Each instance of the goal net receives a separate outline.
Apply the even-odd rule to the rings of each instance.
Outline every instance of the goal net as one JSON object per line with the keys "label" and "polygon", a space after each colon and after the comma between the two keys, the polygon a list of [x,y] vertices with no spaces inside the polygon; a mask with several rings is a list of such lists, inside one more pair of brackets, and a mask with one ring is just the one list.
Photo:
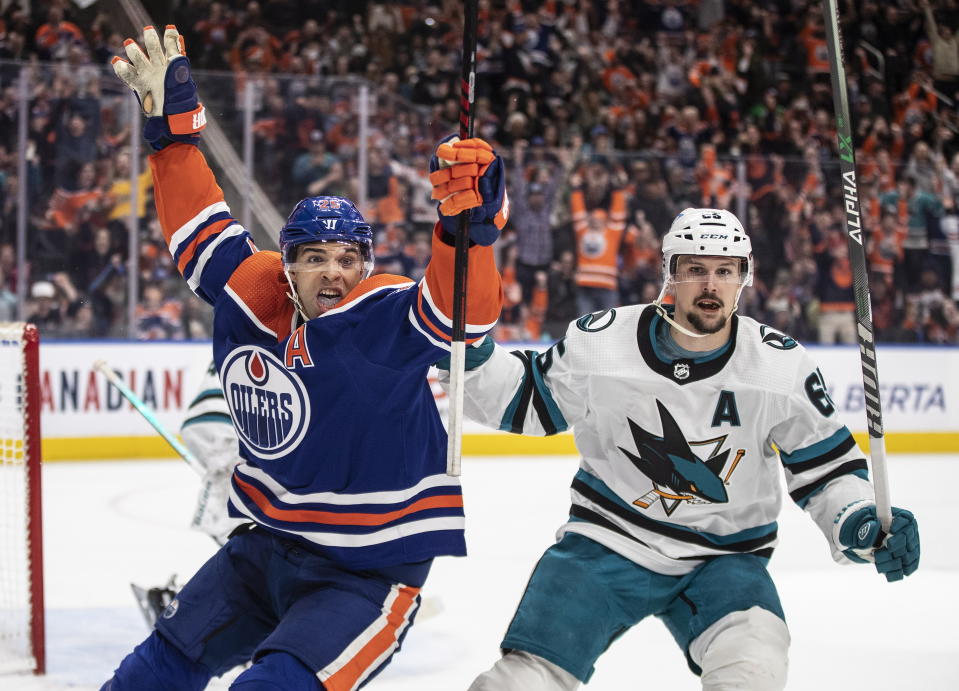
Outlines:
{"label": "goal net", "polygon": [[40,438],[38,362],[39,358],[39,337],[36,328],[30,324],[0,322],[0,674],[27,671],[43,673],[45,667],[42,570],[42,540],[40,490]]}

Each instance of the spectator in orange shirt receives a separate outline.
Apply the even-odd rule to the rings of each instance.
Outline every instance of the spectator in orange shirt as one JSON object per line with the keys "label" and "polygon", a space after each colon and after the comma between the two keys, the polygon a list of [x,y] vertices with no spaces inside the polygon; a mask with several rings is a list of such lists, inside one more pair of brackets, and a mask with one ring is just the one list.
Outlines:
{"label": "spectator in orange shirt", "polygon": [[903,256],[902,242],[906,234],[904,226],[900,223],[898,214],[882,211],[879,225],[869,235],[866,247],[870,270],[881,277],[884,282],[893,285],[895,267],[897,263],[901,261]]}
{"label": "spectator in orange shirt", "polygon": [[71,46],[77,43],[86,43],[83,34],[77,25],[69,21],[65,21],[62,7],[55,4],[48,9],[47,16],[47,21],[38,28],[35,37],[36,44],[41,57],[47,60],[56,60],[64,57]]}
{"label": "spectator in orange shirt", "polygon": [[[367,179],[367,206],[361,210],[364,217],[374,226],[374,230],[379,230],[386,224],[404,222],[405,218],[399,197],[400,184],[393,172],[390,157],[386,150],[378,145],[369,149],[368,156]],[[354,192],[352,198],[360,196]]]}
{"label": "spectator in orange shirt", "polygon": [[577,299],[580,313],[584,314],[609,309],[619,304],[618,282],[620,267],[620,253],[624,242],[632,242],[632,236],[627,237],[626,218],[626,192],[621,188],[611,190],[608,208],[587,208],[586,196],[582,188],[582,176],[578,173],[570,177],[573,188],[570,201],[577,252]]}

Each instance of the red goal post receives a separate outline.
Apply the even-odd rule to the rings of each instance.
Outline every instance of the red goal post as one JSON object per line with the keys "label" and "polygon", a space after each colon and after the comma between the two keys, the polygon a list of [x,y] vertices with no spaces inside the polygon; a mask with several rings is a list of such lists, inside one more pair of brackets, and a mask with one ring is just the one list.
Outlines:
{"label": "red goal post", "polygon": [[19,322],[0,322],[0,565],[0,674],[29,671],[41,674],[45,672],[45,652],[41,486],[40,382],[39,375],[39,333],[35,325]]}

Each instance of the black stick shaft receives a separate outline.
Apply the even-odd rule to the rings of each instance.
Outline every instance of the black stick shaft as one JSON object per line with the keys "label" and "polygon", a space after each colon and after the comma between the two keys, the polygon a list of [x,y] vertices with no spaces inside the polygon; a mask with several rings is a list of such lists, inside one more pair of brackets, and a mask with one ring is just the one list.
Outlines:
{"label": "black stick shaft", "polygon": [[[474,113],[473,109],[475,74],[475,59],[477,40],[478,0],[466,0],[464,7],[464,23],[459,132],[460,140],[473,137],[474,123]],[[459,231],[455,239],[454,268],[454,287],[453,326],[452,341],[457,342],[465,342],[467,283],[468,255],[468,234],[469,212],[461,212],[459,219]]]}
{"label": "black stick shaft", "polygon": [[839,23],[837,0],[823,0],[826,38],[829,57],[844,202],[849,258],[852,270],[856,320],[865,397],[865,405],[878,514],[887,531],[891,520],[888,484],[885,466],[885,450],[874,333],[865,249],[865,232],[858,189],[852,124],[850,115]]}
{"label": "black stick shaft", "polygon": [[[448,444],[447,449],[447,474],[453,476],[461,475],[461,460],[464,396],[463,388],[465,376],[465,348],[469,231],[470,211],[460,213],[458,230],[455,240],[451,359],[450,370]],[[473,137],[475,69],[475,59],[477,39],[478,0],[466,0],[464,7],[464,23],[459,134],[461,140]]]}

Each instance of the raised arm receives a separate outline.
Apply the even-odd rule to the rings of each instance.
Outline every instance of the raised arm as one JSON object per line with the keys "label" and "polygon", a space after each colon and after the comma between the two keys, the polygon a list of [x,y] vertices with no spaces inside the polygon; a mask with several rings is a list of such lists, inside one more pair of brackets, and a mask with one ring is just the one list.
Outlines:
{"label": "raised arm", "polygon": [[[492,428],[519,434],[548,436],[565,431],[587,415],[585,378],[577,362],[577,355],[568,348],[567,339],[576,335],[568,333],[567,337],[559,340],[544,352],[514,350],[510,351],[488,338],[467,349],[464,395],[464,412],[468,418]],[[440,384],[446,387],[449,381],[448,363],[438,363]]]}
{"label": "raised arm", "polygon": [[[466,318],[466,343],[474,343],[495,326],[502,308],[503,293],[492,247],[508,217],[509,209],[502,161],[484,141],[472,138],[463,142],[447,140],[440,144],[430,166],[434,200],[438,200],[439,219],[432,232],[432,254],[423,277],[415,287],[410,280],[395,276],[379,275],[363,282],[343,300],[338,310],[378,290],[397,290],[388,299],[380,301],[373,309],[382,311],[380,321],[368,318],[354,330],[354,344],[370,361],[389,366],[404,363],[416,365],[431,364],[450,351],[452,338],[454,251],[457,213],[470,209]],[[404,328],[384,331],[382,323],[404,323]]]}
{"label": "raised arm", "polygon": [[509,218],[509,200],[506,192],[504,162],[483,139],[460,140],[454,136],[440,143],[430,163],[430,180],[433,185],[432,198],[438,201],[439,221],[434,228],[432,257],[419,288],[421,295],[416,316],[427,329],[438,337],[447,348],[452,339],[454,250],[459,212],[468,211],[470,240],[466,316],[466,343],[472,343],[489,331],[498,319],[503,300],[500,274],[496,268],[492,246]]}
{"label": "raised arm", "polygon": [[238,266],[257,251],[245,229],[236,222],[224,200],[223,194],[197,145],[206,122],[204,107],[199,101],[182,39],[173,25],[167,25],[162,42],[154,27],[145,27],[143,35],[144,50],[130,38],[124,44],[129,61],[116,57],[112,61],[115,72],[137,95],[147,119],[143,135],[155,152],[149,157],[155,188],[154,194],[160,222],[175,263],[191,289],[201,298],[213,305]]}

